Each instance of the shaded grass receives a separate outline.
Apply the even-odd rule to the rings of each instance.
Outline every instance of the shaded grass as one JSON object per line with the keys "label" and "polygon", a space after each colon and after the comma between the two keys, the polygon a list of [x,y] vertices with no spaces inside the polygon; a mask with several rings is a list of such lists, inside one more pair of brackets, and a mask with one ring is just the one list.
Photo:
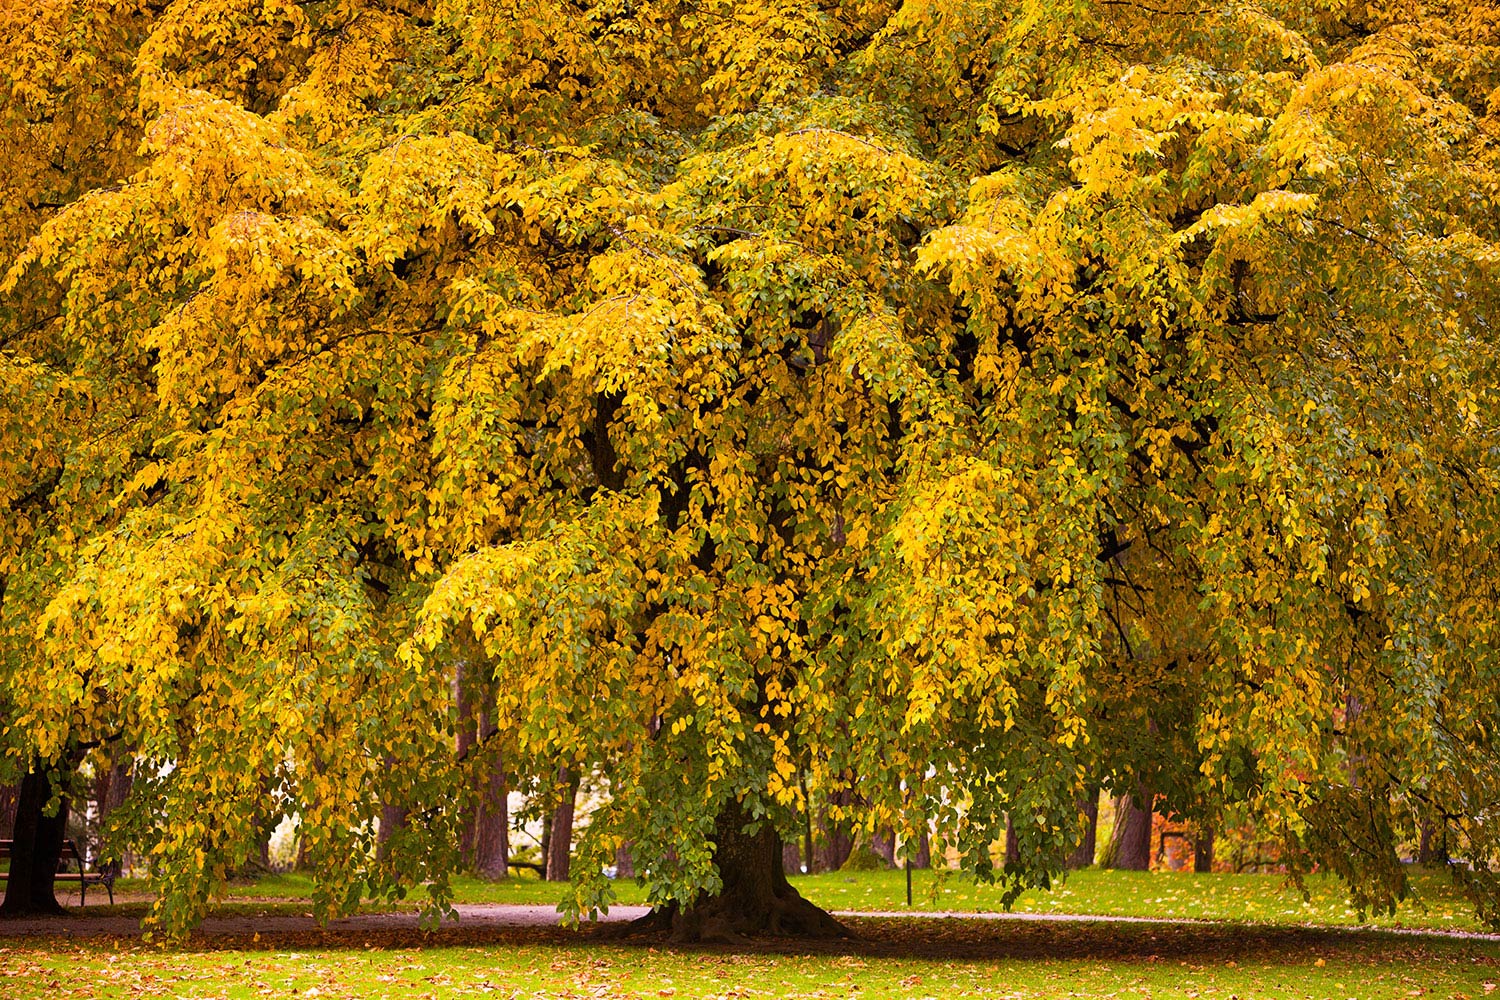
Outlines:
{"label": "shaded grass", "polygon": [[[1307,900],[1284,876],[1264,874],[1139,873],[1090,869],[1073,873],[1049,892],[1029,891],[1014,905],[1015,912],[1231,921],[1270,924],[1360,925],[1472,931],[1484,929],[1444,872],[1412,868],[1410,875],[1415,895],[1392,916],[1362,916],[1349,904],[1342,884],[1335,878],[1317,874],[1306,878]],[[898,871],[840,872],[792,878],[793,884],[812,901],[832,911],[906,911],[904,872]],[[309,913],[314,881],[302,873],[269,875],[253,882],[231,885],[214,912],[221,915],[294,914]],[[994,886],[976,885],[957,872],[914,871],[913,910],[949,912],[1000,912],[1000,891]],[[556,906],[569,887],[523,874],[496,882],[462,876],[454,879],[455,903],[505,903]],[[115,891],[134,896],[136,901],[112,908],[90,904],[86,913],[143,915],[150,884],[142,880],[121,880]],[[619,905],[645,904],[645,890],[629,879],[614,883]],[[365,903],[363,912],[416,909],[421,890],[397,904]]]}
{"label": "shaded grass", "polygon": [[1417,996],[1482,999],[1500,982],[1500,946],[1485,942],[1428,940],[1266,927],[1046,924],[862,919],[853,921],[860,940],[812,945],[777,940],[742,949],[675,949],[601,942],[590,935],[553,929],[486,931],[453,929],[425,937],[411,932],[312,932],[253,940],[207,940],[178,951],[160,951],[127,939],[87,941],[10,941],[0,944],[0,995],[22,1000],[44,997],[470,997],[819,997],[904,998],[968,996],[1031,997],[1326,997],[1372,999]]}

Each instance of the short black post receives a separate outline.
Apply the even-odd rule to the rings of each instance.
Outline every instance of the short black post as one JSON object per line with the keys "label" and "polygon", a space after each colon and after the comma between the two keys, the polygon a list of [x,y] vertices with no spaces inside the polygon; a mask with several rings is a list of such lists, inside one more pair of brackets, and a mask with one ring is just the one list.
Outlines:
{"label": "short black post", "polygon": [[913,905],[912,882],[912,867],[909,855],[905,860],[906,896],[906,902],[909,909]]}

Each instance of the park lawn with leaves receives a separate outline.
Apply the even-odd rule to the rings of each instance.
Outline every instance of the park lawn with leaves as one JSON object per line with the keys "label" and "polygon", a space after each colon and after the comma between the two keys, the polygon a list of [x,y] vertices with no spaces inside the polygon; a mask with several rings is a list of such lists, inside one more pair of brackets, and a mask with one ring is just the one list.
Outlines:
{"label": "park lawn with leaves", "polygon": [[[1414,870],[1408,874],[1414,894],[1390,916],[1361,913],[1349,903],[1348,892],[1338,879],[1325,875],[1310,875],[1304,880],[1307,896],[1281,874],[1237,874],[1149,873],[1088,869],[1072,873],[1049,891],[1034,890],[1023,894],[1013,907],[1014,912],[1239,921],[1275,924],[1370,925],[1474,931],[1483,929],[1445,873]],[[816,874],[796,882],[800,891],[825,908],[848,911],[904,910],[905,884],[903,871]],[[915,909],[960,912],[996,912],[1003,909],[999,887],[974,883],[953,871],[914,871],[913,902]]]}
{"label": "park lawn with leaves", "polygon": [[[1072,873],[1049,891],[1028,891],[1014,905],[1014,912],[1210,920],[1272,924],[1363,925],[1467,931],[1484,930],[1444,872],[1413,868],[1408,874],[1414,894],[1391,915],[1359,914],[1338,879],[1319,874],[1305,878],[1306,897],[1286,876],[1277,874],[1240,874],[1144,873],[1088,869]],[[895,871],[835,872],[792,879],[799,892],[828,910],[866,912],[905,910],[905,872]],[[302,913],[314,890],[311,876],[287,872],[229,885],[226,898],[214,910],[221,915],[285,914]],[[920,870],[913,873],[913,908],[922,911],[997,913],[1002,910],[1000,888],[975,883],[956,871]],[[556,905],[570,889],[523,874],[498,882],[460,875],[453,882],[455,903]],[[136,901],[112,912],[128,913],[150,894],[148,881],[124,879],[115,886],[118,895]],[[624,878],[613,883],[618,905],[645,904],[645,889]],[[396,904],[366,901],[361,908],[367,912],[415,907],[420,898],[416,894]]]}
{"label": "park lawn with leaves", "polygon": [[779,942],[735,951],[701,948],[686,950],[599,942],[590,936],[551,929],[489,933],[299,934],[258,941],[205,939],[185,950],[160,950],[132,940],[12,940],[0,946],[0,991],[13,998],[205,996],[400,997],[528,996],[535,997],[914,997],[1003,996],[1014,998],[1115,996],[1250,998],[1290,996],[1384,998],[1427,996],[1465,1000],[1493,995],[1500,980],[1500,944],[1478,942],[1250,927],[1168,928],[1145,925],[1029,924],[860,919],[853,922],[858,940],[782,952]]}

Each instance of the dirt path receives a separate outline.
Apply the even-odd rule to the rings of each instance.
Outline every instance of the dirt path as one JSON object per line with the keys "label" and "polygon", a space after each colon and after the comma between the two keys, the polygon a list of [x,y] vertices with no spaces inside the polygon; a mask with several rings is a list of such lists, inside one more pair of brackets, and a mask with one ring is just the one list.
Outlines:
{"label": "dirt path", "polygon": [[[1120,916],[1097,916],[1029,913],[987,913],[927,911],[835,911],[840,918],[913,918],[923,920],[953,920],[976,926],[984,921],[1023,924],[1099,925],[1104,924],[1152,925],[1167,928],[1222,928],[1232,926],[1224,922]],[[140,931],[139,920],[131,916],[71,916],[0,921],[0,938],[27,937],[76,938],[137,935]],[[454,907],[457,920],[442,923],[441,932],[557,928],[561,922],[558,912],[551,906],[515,904],[459,904]],[[282,937],[320,931],[316,922],[306,914],[210,916],[195,934],[204,938],[263,936]],[[1250,925],[1266,931],[1296,931],[1343,934],[1395,934],[1409,937],[1500,942],[1500,934],[1435,929],[1375,928],[1305,924],[1301,925]],[[418,932],[419,916],[410,911],[359,915],[333,921],[320,930],[332,936],[356,937],[361,933]],[[645,906],[616,906],[597,922],[602,925],[626,922],[648,912]]]}

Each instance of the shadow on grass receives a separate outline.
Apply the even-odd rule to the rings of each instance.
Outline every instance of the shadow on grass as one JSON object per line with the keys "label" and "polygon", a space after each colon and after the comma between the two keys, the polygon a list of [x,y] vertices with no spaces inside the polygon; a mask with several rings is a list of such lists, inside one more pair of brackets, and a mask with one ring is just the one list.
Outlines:
{"label": "shadow on grass", "polygon": [[[446,924],[431,932],[409,927],[354,926],[196,933],[173,949],[190,952],[317,950],[415,950],[455,947],[543,947],[599,949],[622,952],[656,950],[684,953],[960,960],[1095,960],[1131,962],[1248,963],[1270,961],[1296,965],[1334,958],[1373,966],[1459,958],[1500,968],[1500,943],[1485,940],[1410,936],[1381,931],[1209,923],[1190,925],[1011,921],[856,917],[845,920],[857,937],[837,940],[761,939],[737,945],[669,945],[652,937],[621,940],[609,933],[614,924],[577,928]],[[87,927],[90,917],[73,918],[76,931],[11,938],[0,921],[0,948],[17,944],[31,949],[65,941],[67,947],[106,950],[155,950],[163,946],[145,943],[135,934],[93,934]]]}

